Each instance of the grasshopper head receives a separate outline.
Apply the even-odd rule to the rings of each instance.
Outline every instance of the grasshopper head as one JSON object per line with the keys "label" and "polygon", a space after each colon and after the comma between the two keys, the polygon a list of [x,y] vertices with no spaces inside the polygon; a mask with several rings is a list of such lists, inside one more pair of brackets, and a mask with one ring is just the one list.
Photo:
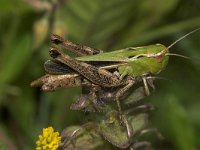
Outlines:
{"label": "grasshopper head", "polygon": [[167,58],[169,53],[169,49],[167,47],[164,46],[163,45],[164,49],[157,53],[152,56],[159,62],[161,62],[166,58]]}
{"label": "grasshopper head", "polygon": [[157,63],[154,64],[157,69],[153,70],[155,69],[152,69],[152,73],[154,74],[158,74],[159,73],[166,68],[166,67],[168,63],[169,57],[168,53],[169,55],[169,51],[168,47],[166,47],[163,45],[161,45],[162,47],[161,51],[157,53],[154,54],[153,57],[156,61]]}
{"label": "grasshopper head", "polygon": [[[163,49],[159,52],[156,54],[155,55],[155,59],[162,64],[160,70],[157,70],[157,74],[158,73],[163,70],[166,66],[168,62],[169,56],[171,55],[181,57],[188,59],[189,57],[184,56],[179,54],[173,54],[169,52],[169,49],[179,42],[180,41],[182,40],[193,33],[194,33],[199,30],[200,30],[200,28],[198,28],[186,34],[179,38],[167,47],[163,46]],[[156,45],[159,46],[159,45],[160,44]],[[155,71],[154,73],[156,73]]]}
{"label": "grasshopper head", "polygon": [[152,45],[141,47],[140,47],[135,51],[133,51],[138,53],[128,61],[128,65],[119,67],[118,69],[121,75],[130,75],[135,77],[149,74],[154,74],[154,75],[159,73],[163,70],[164,70],[168,63],[169,56],[167,55],[169,52],[167,47],[161,44],[154,44],[156,45]]}

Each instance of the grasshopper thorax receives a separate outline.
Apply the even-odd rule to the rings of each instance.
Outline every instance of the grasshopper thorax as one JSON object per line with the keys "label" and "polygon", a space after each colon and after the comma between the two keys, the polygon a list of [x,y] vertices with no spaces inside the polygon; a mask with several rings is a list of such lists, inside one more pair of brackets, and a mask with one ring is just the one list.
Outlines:
{"label": "grasshopper thorax", "polygon": [[157,74],[165,68],[168,62],[169,55],[168,57],[167,53],[169,53],[169,52],[167,47],[161,44],[154,44],[156,45],[152,45],[141,47],[140,47],[136,50],[140,52],[140,53],[135,55],[128,60],[128,65],[124,66],[120,66],[118,69],[120,74],[122,74],[122,76],[129,75],[136,77],[150,74]]}

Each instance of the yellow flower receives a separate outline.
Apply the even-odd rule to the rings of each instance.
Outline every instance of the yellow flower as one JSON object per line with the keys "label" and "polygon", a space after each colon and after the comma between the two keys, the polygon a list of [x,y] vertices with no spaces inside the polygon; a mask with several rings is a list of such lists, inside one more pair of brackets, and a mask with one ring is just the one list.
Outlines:
{"label": "yellow flower", "polygon": [[41,135],[39,135],[39,139],[36,143],[37,147],[36,146],[36,150],[57,150],[59,146],[61,139],[60,135],[59,137],[59,132],[54,132],[54,129],[51,127],[47,127],[49,128],[43,128],[43,134]]}

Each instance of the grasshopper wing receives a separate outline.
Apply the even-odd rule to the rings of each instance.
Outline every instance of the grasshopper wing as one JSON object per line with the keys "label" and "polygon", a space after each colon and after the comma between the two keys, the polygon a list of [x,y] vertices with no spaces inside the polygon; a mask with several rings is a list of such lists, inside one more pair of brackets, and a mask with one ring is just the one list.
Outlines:
{"label": "grasshopper wing", "polygon": [[45,62],[44,65],[45,71],[50,74],[64,74],[75,73],[75,72],[74,70],[70,68],[66,65],[56,60],[49,60]]}

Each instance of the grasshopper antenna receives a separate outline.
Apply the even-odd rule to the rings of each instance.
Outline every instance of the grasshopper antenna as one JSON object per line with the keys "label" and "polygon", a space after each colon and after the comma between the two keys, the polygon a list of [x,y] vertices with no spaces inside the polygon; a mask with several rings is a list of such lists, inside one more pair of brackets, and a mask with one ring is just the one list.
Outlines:
{"label": "grasshopper antenna", "polygon": [[[198,31],[199,29],[200,31],[200,27],[196,29],[195,29],[181,37],[175,41],[171,44],[165,49],[164,50],[165,52],[168,48],[169,49],[174,46],[174,45],[188,36]],[[171,55],[172,56],[176,56],[181,57],[186,59],[190,59],[192,58],[183,55],[172,53],[166,53],[168,54],[164,54],[170,56]]]}
{"label": "grasshopper antenna", "polygon": [[181,37],[167,47],[169,49],[175,45],[177,43],[188,36],[198,31],[199,29],[200,31],[200,27],[196,29],[195,29]]}
{"label": "grasshopper antenna", "polygon": [[179,54],[171,53],[165,54],[167,56],[174,56],[181,57],[187,59],[192,59],[190,57]]}

